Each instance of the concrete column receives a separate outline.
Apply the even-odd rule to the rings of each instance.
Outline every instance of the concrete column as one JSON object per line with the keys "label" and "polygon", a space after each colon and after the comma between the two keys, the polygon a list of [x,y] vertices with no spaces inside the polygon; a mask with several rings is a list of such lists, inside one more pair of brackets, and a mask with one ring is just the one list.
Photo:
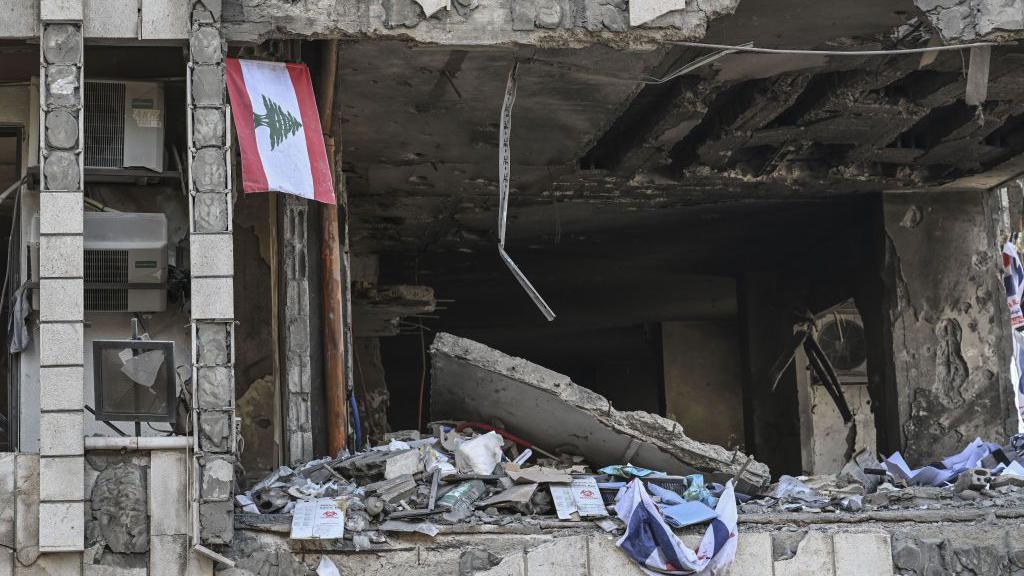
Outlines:
{"label": "concrete column", "polygon": [[39,251],[40,345],[39,551],[45,553],[84,550],[83,331],[83,170],[82,166],[83,54],[82,0],[43,0],[40,5],[41,23],[40,120],[40,246]]}
{"label": "concrete column", "polygon": [[226,544],[232,539],[232,486],[235,443],[234,392],[233,252],[231,207],[230,144],[228,140],[224,66],[226,45],[221,36],[219,2],[192,1],[191,5],[189,78],[189,148],[191,237],[191,299],[194,397],[196,422],[197,510],[194,533],[203,544]]}
{"label": "concrete column", "polygon": [[935,192],[886,195],[884,200],[885,234],[885,288],[887,334],[890,364],[887,385],[898,402],[898,419],[901,448],[910,464],[924,464],[955,453],[976,437],[1000,443],[1017,428],[1009,371],[1011,336],[1000,258],[1002,239],[997,232],[999,217],[998,193],[992,192]]}
{"label": "concrete column", "polygon": [[310,460],[313,456],[311,419],[310,304],[309,265],[307,248],[308,228],[310,214],[308,200],[291,195],[281,195],[279,228],[280,234],[280,262],[282,274],[282,307],[280,319],[283,367],[281,371],[285,386],[285,421],[286,462],[294,464]]}

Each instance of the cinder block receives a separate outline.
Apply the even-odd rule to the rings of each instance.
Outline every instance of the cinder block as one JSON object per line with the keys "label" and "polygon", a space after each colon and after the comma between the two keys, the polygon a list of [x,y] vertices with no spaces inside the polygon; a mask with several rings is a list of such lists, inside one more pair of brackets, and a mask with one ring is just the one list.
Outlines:
{"label": "cinder block", "polygon": [[195,226],[195,231],[202,233],[230,231],[230,220],[228,216],[228,196],[222,192],[207,193],[199,192],[193,198],[193,207]]}
{"label": "cinder block", "polygon": [[192,95],[194,103],[199,106],[222,106],[224,102],[224,93],[226,88],[223,67],[219,65],[201,65],[195,67],[192,76]]}
{"label": "cinder block", "polygon": [[[68,64],[75,65],[81,62],[82,58],[83,41],[79,26],[72,24],[51,24],[46,26],[41,42],[44,61],[50,64]],[[73,137],[76,142],[78,136],[77,129],[74,135],[68,134],[67,137]],[[70,146],[59,146],[65,148],[70,148]]]}
{"label": "cinder block", "polygon": [[212,409],[216,410],[230,408],[232,404],[233,382],[233,376],[231,368],[224,366],[198,367],[197,374],[198,406],[202,409],[207,410]]}
{"label": "cinder block", "polygon": [[40,0],[40,18],[44,21],[83,21],[83,0]]}
{"label": "cinder block", "polygon": [[208,276],[222,276],[231,275],[234,269],[233,248],[233,235],[229,233],[222,234],[194,234],[190,236],[190,264],[193,278]]}
{"label": "cinder block", "polygon": [[200,505],[200,536],[203,541],[213,544],[227,544],[233,539],[233,502],[205,502]]}
{"label": "cinder block", "polygon": [[872,576],[892,576],[894,572],[890,535],[883,533],[838,533],[833,535],[833,544],[835,560],[836,576],[858,576],[870,574]]}
{"label": "cinder block", "polygon": [[39,458],[37,454],[19,453],[16,457],[16,508],[15,547],[18,564],[27,566],[35,563],[39,555]]}
{"label": "cinder block", "polygon": [[770,573],[773,562],[771,533],[757,533],[739,532],[736,555],[725,574],[727,576],[763,576]]}
{"label": "cinder block", "polygon": [[84,405],[84,368],[80,366],[68,366],[48,367],[44,366],[39,369],[40,387],[40,409],[44,411],[65,410],[81,410]]}
{"label": "cinder block", "polygon": [[85,466],[84,457],[44,457],[40,457],[40,501],[55,501],[84,500],[84,470]]}
{"label": "cinder block", "polygon": [[198,64],[219,64],[223,59],[223,50],[221,34],[217,28],[213,27],[203,27],[191,34],[190,41],[190,52],[192,61]]}
{"label": "cinder block", "polygon": [[193,319],[229,319],[234,317],[234,303],[233,280],[230,276],[226,278],[193,278],[191,282],[191,310]]}
{"label": "cinder block", "polygon": [[199,424],[200,446],[202,450],[215,453],[226,453],[231,451],[232,429],[232,413],[225,411],[205,411],[200,414]]}
{"label": "cinder block", "polygon": [[[84,551],[84,502],[40,502],[39,515],[39,544],[41,552],[76,551]],[[79,566],[82,561],[79,557]]]}
{"label": "cinder block", "polygon": [[187,535],[151,535],[150,540],[149,565],[149,576],[182,576],[186,574],[189,552]]}
{"label": "cinder block", "polygon": [[196,331],[198,363],[203,366],[227,365],[230,361],[230,323],[224,322],[196,322]]}
{"label": "cinder block", "polygon": [[638,563],[633,560],[615,544],[616,538],[603,534],[594,534],[590,536],[588,551],[589,555],[590,575],[599,575],[604,574],[620,576],[644,576],[645,572],[641,570]]}
{"label": "cinder block", "polygon": [[83,194],[79,192],[40,192],[40,233],[45,234],[83,234]]}
{"label": "cinder block", "polygon": [[[218,147],[223,147],[225,143],[225,117],[224,110],[217,108],[199,108],[194,111],[193,118],[193,143],[197,148],[209,146]],[[204,30],[214,30],[208,28]]]}
{"label": "cinder block", "polygon": [[84,0],[84,9],[85,15],[84,28],[85,36],[90,39],[130,39],[134,40],[138,38],[138,0]]}
{"label": "cinder block", "polygon": [[[63,151],[51,150],[48,155],[44,158],[43,179],[45,186],[42,190],[63,191],[76,191],[81,189],[81,166],[79,162],[79,156],[73,151]],[[77,68],[65,65],[52,65],[47,70],[47,93],[48,101],[51,107],[65,106],[74,107],[78,102],[78,90],[79,77]]]}
{"label": "cinder block", "polygon": [[192,160],[192,167],[193,183],[197,191],[210,192],[216,192],[225,190],[226,184],[226,169],[225,165],[226,157],[223,150],[218,148],[202,148],[197,151]]}
{"label": "cinder block", "polygon": [[57,323],[40,323],[40,366],[58,366],[83,365],[83,324],[59,322]]}
{"label": "cinder block", "polygon": [[[56,553],[50,553],[42,554],[34,564],[26,566],[15,561],[15,576],[83,576],[83,554],[78,552],[64,552]],[[85,576],[113,576],[108,572],[103,572],[99,574],[93,573]],[[137,576],[129,572],[129,576]]]}
{"label": "cinder block", "polygon": [[84,312],[84,280],[79,278],[41,278],[40,283],[40,321],[82,321]]}
{"label": "cinder block", "polygon": [[201,470],[201,495],[204,500],[226,501],[231,500],[234,475],[234,465],[232,459],[217,457],[206,457]]}
{"label": "cinder block", "polygon": [[834,563],[834,556],[832,546],[832,539],[826,534],[810,530],[798,545],[796,555],[791,559],[774,561],[774,576],[835,576]]}
{"label": "cinder block", "polygon": [[[15,545],[16,490],[15,480],[16,476],[16,453],[0,453],[0,549],[13,549]],[[2,567],[0,567],[0,575],[4,574]],[[2,558],[0,558],[0,564],[2,564]]]}
{"label": "cinder block", "polygon": [[179,0],[142,0],[142,39],[151,40],[184,39],[188,37],[188,27],[190,3],[184,3]]}
{"label": "cinder block", "polygon": [[60,235],[56,236],[40,236],[40,278],[81,278],[83,274],[83,263],[84,259],[83,246],[83,239],[81,235]]}
{"label": "cinder block", "polygon": [[83,423],[83,417],[81,412],[49,412],[40,414],[40,456],[77,456],[84,454]]}
{"label": "cinder block", "polygon": [[150,532],[151,536],[184,535],[188,533],[189,519],[187,511],[188,499],[186,479],[188,460],[183,450],[155,450],[151,452],[148,496],[149,500]]}
{"label": "cinder block", "polygon": [[40,37],[39,24],[38,3],[15,0],[4,3],[4,18],[0,18],[0,37],[11,39],[19,38],[24,39]]}
{"label": "cinder block", "polygon": [[12,548],[2,547],[4,548],[0,548],[0,576],[13,576],[15,565],[14,553]]}
{"label": "cinder block", "polygon": [[560,576],[584,576],[588,575],[587,564],[588,560],[586,536],[577,536],[573,537],[558,538],[552,542],[535,547],[526,551],[527,574],[556,574]]}

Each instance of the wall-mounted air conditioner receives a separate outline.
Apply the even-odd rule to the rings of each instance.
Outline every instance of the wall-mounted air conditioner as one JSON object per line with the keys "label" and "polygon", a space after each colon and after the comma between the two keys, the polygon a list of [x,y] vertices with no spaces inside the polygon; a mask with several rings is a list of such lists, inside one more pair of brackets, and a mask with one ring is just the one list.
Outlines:
{"label": "wall-mounted air conditioner", "polygon": [[[166,215],[154,213],[86,212],[84,216],[84,303],[86,311],[105,312],[153,312],[166,310],[167,270],[167,249],[168,237]],[[39,282],[39,218],[37,214],[32,221],[29,248],[30,268],[33,283]],[[33,290],[33,308],[38,309],[38,290]]]}
{"label": "wall-mounted air conditioner", "polygon": [[164,90],[160,83],[150,82],[103,80],[90,80],[85,82],[84,107],[85,166],[96,168],[145,168],[159,172],[164,171]]}

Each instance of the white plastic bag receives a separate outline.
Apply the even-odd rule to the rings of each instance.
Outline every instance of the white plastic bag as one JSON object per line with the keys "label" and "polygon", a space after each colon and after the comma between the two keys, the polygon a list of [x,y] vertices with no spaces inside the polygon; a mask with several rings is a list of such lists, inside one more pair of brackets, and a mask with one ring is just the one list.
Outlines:
{"label": "white plastic bag", "polygon": [[501,436],[492,431],[485,434],[466,441],[460,444],[455,451],[456,466],[461,473],[471,473],[486,475],[492,474],[502,455],[503,440]]}

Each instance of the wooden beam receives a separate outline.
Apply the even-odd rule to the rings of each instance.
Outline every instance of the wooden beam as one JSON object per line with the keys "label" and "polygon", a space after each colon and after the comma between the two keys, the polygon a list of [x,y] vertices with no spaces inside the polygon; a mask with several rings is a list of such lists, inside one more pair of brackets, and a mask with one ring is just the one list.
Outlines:
{"label": "wooden beam", "polygon": [[[323,328],[324,379],[326,402],[327,434],[329,454],[334,455],[346,447],[348,430],[345,334],[344,325],[344,295],[341,272],[342,260],[338,206],[325,204],[321,205],[323,281]],[[335,83],[337,64],[337,40],[326,40],[323,45],[319,92],[319,108],[321,127],[324,133],[328,159],[336,191],[340,192],[336,163],[335,146],[332,130]]]}

